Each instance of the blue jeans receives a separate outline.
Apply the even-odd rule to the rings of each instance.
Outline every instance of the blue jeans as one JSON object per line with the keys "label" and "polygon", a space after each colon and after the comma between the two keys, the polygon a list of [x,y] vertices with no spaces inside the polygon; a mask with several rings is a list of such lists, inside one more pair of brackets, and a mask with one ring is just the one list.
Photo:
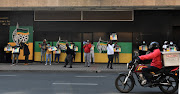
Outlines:
{"label": "blue jeans", "polygon": [[49,58],[49,64],[51,64],[51,54],[46,54],[46,65],[48,61]]}
{"label": "blue jeans", "polygon": [[55,60],[54,60],[56,63],[56,58],[58,58],[58,63],[59,61],[60,54],[55,54]]}

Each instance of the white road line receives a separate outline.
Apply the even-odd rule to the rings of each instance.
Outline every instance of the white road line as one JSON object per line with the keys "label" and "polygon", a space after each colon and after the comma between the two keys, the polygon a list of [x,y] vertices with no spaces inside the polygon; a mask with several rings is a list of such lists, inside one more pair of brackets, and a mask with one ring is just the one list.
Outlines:
{"label": "white road line", "polygon": [[1,76],[17,76],[15,75],[0,75]]}
{"label": "white road line", "polygon": [[93,83],[51,83],[54,85],[86,85],[97,86],[99,84]]}
{"label": "white road line", "polygon": [[81,77],[84,78],[82,77],[87,78],[99,78],[108,77],[106,76],[74,76],[77,77]]}

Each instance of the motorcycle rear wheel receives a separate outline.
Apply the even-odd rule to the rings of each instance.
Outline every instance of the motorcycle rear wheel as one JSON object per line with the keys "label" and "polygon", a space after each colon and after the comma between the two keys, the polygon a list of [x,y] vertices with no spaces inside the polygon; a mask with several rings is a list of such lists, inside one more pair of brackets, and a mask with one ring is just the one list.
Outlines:
{"label": "motorcycle rear wheel", "polygon": [[172,94],[177,91],[178,87],[178,79],[173,75],[167,75],[163,78],[162,79],[166,78],[165,79],[165,83],[166,82],[170,83],[170,85],[163,85],[159,86],[160,90],[164,93],[167,94]]}
{"label": "motorcycle rear wheel", "polygon": [[131,91],[134,87],[135,81],[134,83],[134,79],[131,77],[128,78],[126,84],[123,84],[124,81],[127,75],[123,74],[122,74],[118,76],[115,81],[115,85],[118,90],[122,93],[127,93]]}

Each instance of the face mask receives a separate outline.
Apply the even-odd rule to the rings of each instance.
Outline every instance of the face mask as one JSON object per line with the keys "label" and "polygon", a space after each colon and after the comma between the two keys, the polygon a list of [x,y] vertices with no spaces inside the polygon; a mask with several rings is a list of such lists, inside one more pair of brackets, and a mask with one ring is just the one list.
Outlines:
{"label": "face mask", "polygon": [[170,42],[170,45],[173,45],[173,42]]}
{"label": "face mask", "polygon": [[143,41],[143,44],[145,44],[145,41]]}

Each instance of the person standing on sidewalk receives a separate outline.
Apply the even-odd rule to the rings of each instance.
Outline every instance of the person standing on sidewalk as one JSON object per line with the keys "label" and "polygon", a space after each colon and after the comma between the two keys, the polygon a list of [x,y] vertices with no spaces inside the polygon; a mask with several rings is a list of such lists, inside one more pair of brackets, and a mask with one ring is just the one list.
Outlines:
{"label": "person standing on sidewalk", "polygon": [[[39,46],[41,49],[41,63],[44,62],[45,62],[45,56],[47,48],[46,50],[47,43],[46,45],[46,39],[44,39],[42,44],[39,44]],[[43,60],[43,61],[42,62],[42,60]]]}
{"label": "person standing on sidewalk", "polygon": [[26,43],[21,42],[21,47],[23,48],[25,59],[25,64],[23,65],[28,65],[28,60],[30,52],[28,46],[27,44],[26,46]]}
{"label": "person standing on sidewalk", "polygon": [[14,49],[12,52],[13,53],[12,66],[15,65],[14,61],[16,57],[16,64],[18,64],[18,59],[20,52],[21,47],[19,43],[16,43],[16,46],[11,47]]}
{"label": "person standing on sidewalk", "polygon": [[51,65],[51,60],[52,52],[47,49],[52,46],[50,44],[49,42],[47,45],[46,58],[46,64],[45,64],[46,66],[49,58],[49,65]]}
{"label": "person standing on sidewalk", "polygon": [[61,52],[60,46],[59,44],[56,48],[58,49],[55,51],[55,57],[54,61],[56,62],[57,57],[58,58],[58,62],[59,64],[59,59]]}
{"label": "person standing on sidewalk", "polygon": [[91,43],[90,44],[88,39],[87,42],[83,47],[84,49],[85,54],[84,52],[85,62],[85,67],[90,67],[90,63],[91,65],[90,60],[91,59],[90,55]]}
{"label": "person standing on sidewalk", "polygon": [[69,64],[67,63],[70,63],[70,67],[68,68],[72,68],[72,59],[74,55],[74,53],[72,49],[71,50],[68,43],[66,43],[66,48],[67,46],[66,53],[67,55],[65,59],[65,63],[64,67],[65,67]]}
{"label": "person standing on sidewalk", "polygon": [[[119,62],[119,52],[114,52],[115,63],[120,63]],[[115,47],[119,47],[116,43]],[[117,58],[117,62],[116,61]]]}
{"label": "person standing on sidewalk", "polygon": [[92,42],[92,46],[90,50],[90,61],[93,65],[95,60],[94,55],[94,47],[95,47]]}
{"label": "person standing on sidewalk", "polygon": [[107,68],[109,68],[110,61],[111,63],[110,69],[113,69],[112,65],[113,61],[114,53],[114,48],[117,43],[117,42],[114,44],[112,44],[112,41],[109,41],[107,44],[107,51],[108,59],[108,63]]}

